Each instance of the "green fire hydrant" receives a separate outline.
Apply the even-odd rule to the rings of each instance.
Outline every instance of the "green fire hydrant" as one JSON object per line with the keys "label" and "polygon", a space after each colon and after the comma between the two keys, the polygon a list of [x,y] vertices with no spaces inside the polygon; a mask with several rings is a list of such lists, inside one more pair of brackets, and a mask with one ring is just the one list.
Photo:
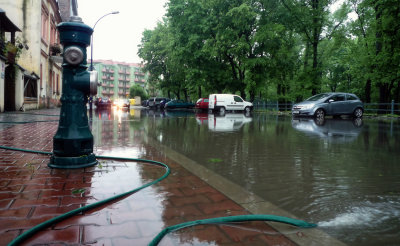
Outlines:
{"label": "green fire hydrant", "polygon": [[97,71],[87,71],[87,56],[86,49],[90,44],[90,40],[93,29],[83,23],[80,17],[72,16],[69,22],[64,22],[58,25],[58,29],[60,33],[60,41],[63,46],[63,74],[60,118],[58,130],[53,138],[53,153],[48,166],[54,168],[79,168],[92,166],[98,163],[93,152],[93,136],[89,128],[86,105],[88,96],[96,95],[97,91]]}

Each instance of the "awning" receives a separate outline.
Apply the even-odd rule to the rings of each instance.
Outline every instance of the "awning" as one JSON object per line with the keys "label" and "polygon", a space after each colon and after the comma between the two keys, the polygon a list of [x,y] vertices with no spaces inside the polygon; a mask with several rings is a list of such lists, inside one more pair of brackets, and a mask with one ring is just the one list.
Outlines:
{"label": "awning", "polygon": [[40,79],[39,75],[38,77],[33,71],[30,75],[26,70],[24,73],[24,77],[26,77],[30,79],[36,80]]}
{"label": "awning", "polygon": [[1,29],[5,31],[6,32],[17,32],[17,31],[21,32],[21,30],[6,16],[6,12],[2,9],[0,7],[0,25]]}

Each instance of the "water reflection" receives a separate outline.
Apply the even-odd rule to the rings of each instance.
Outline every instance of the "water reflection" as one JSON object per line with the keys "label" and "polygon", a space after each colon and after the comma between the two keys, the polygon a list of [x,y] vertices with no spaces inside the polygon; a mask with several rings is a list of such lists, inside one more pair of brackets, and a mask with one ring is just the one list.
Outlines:
{"label": "water reflection", "polygon": [[292,127],[297,130],[304,133],[308,136],[314,137],[318,137],[326,139],[329,141],[338,143],[343,142],[349,142],[354,141],[358,137],[362,130],[363,123],[361,118],[353,119],[323,119],[301,118],[292,118]]}
{"label": "water reflection", "polygon": [[327,119],[323,121],[315,121],[311,119],[298,119],[294,120],[290,117],[261,114],[255,114],[250,118],[240,114],[222,116],[210,114],[196,114],[192,111],[179,111],[141,110],[132,109],[126,112],[102,111],[94,111],[92,127],[97,150],[118,151],[119,156],[131,155],[132,147],[149,137],[184,155],[216,173],[303,219],[322,224],[321,228],[347,243],[355,245],[387,245],[400,239],[400,167],[398,163],[400,156],[400,125],[398,121],[368,120],[349,120]]}
{"label": "water reflection", "polygon": [[[400,229],[400,219],[395,215],[400,213],[400,168],[398,164],[400,144],[400,133],[398,121],[392,124],[382,121],[350,120],[328,119],[324,121],[315,121],[311,119],[292,121],[292,117],[254,114],[250,122],[245,123],[237,130],[231,122],[218,126],[220,116],[197,114],[196,116],[160,118],[149,125],[148,136],[184,155],[220,175],[299,217],[314,222],[321,222],[330,234],[350,244],[376,245],[382,242],[391,243],[393,236],[400,239],[400,234],[392,231]],[[364,215],[362,224],[358,218]],[[378,215],[385,215],[377,221]],[[374,222],[378,225],[370,227]],[[234,117],[243,116],[238,114]]]}
{"label": "water reflection", "polygon": [[207,125],[209,130],[213,131],[222,132],[236,131],[240,130],[243,126],[244,125],[252,121],[252,118],[249,116],[245,116],[244,114],[236,113],[228,113],[222,116],[217,114],[198,113],[197,115],[196,113],[196,120],[199,125]]}

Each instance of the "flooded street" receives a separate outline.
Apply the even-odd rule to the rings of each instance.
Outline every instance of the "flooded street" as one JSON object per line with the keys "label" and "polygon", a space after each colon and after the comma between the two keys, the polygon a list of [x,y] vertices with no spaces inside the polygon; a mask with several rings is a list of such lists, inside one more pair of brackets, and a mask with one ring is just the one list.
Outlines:
{"label": "flooded street", "polygon": [[294,119],[290,117],[255,113],[249,117],[241,114],[227,114],[223,116],[185,111],[171,111],[165,112],[133,109],[125,112],[117,111],[94,111],[90,121],[95,144],[95,152],[105,152],[124,157],[124,149],[134,146],[139,142],[150,139],[170,148],[239,186],[301,219],[319,224],[320,229],[349,245],[396,245],[400,240],[400,146],[400,123],[396,120],[358,119],[327,119],[323,121],[315,121],[311,119]]}

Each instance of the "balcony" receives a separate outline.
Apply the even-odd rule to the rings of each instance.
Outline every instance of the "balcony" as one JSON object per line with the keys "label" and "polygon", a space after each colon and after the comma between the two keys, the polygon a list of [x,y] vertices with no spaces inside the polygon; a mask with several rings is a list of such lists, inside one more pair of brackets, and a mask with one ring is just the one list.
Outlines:
{"label": "balcony", "polygon": [[130,88],[130,85],[126,85],[125,88],[128,89]]}
{"label": "balcony", "polygon": [[102,87],[106,87],[108,85],[106,83],[102,83],[101,85]]}
{"label": "balcony", "polygon": [[145,74],[141,72],[135,72],[134,74],[138,76],[145,76]]}
{"label": "balcony", "polygon": [[140,83],[145,83],[145,80],[143,79],[137,79],[137,78],[133,81]]}
{"label": "balcony", "polygon": [[114,73],[114,70],[112,69],[107,69],[103,68],[102,71],[104,73]]}
{"label": "balcony", "polygon": [[106,80],[108,78],[105,76],[100,77],[103,79],[101,80]]}
{"label": "balcony", "polygon": [[130,71],[121,71],[123,70],[119,71],[119,74],[123,74],[130,75]]}

